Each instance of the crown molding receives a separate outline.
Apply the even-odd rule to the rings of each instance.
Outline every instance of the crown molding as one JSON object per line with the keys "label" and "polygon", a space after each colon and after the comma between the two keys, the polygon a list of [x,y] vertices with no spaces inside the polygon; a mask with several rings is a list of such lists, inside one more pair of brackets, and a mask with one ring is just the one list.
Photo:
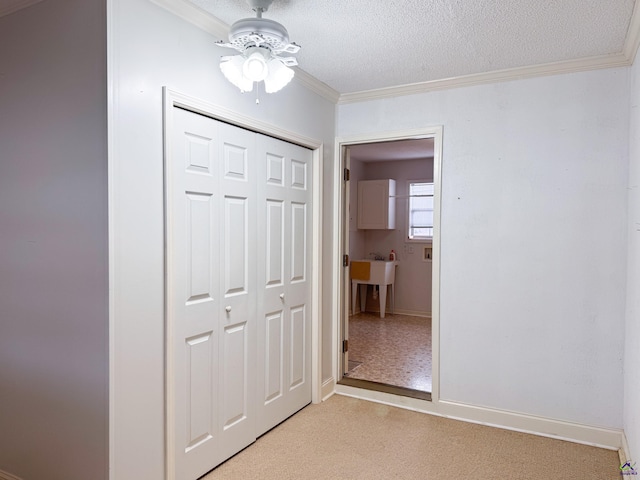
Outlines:
{"label": "crown molding", "polygon": [[[206,11],[185,0],[150,0],[154,3],[175,15],[218,38],[227,39],[229,32],[229,26]],[[338,100],[340,95],[338,92],[298,67],[293,70],[295,70],[294,80],[310,90],[316,93],[335,104]]]}
{"label": "crown molding", "polygon": [[8,15],[17,11],[35,4],[40,2],[43,0],[20,0],[22,1],[13,2],[5,6],[0,6],[0,17]]}
{"label": "crown molding", "polygon": [[217,18],[200,8],[191,3],[184,0],[150,0],[154,3],[186,21],[207,32],[217,37],[227,39],[229,32],[229,26]]}
{"label": "crown molding", "polygon": [[[622,52],[615,54],[597,56],[565,61],[493,71],[377,89],[342,94],[301,69],[297,66],[294,80],[333,103],[344,104],[423,93],[439,90],[470,86],[543,76],[572,73],[591,70],[630,66],[633,62],[640,44],[640,3],[636,1]],[[150,0],[158,5],[203,30],[219,38],[227,38],[230,27],[209,13],[184,0]],[[35,3],[42,0],[23,0],[25,4]]]}
{"label": "crown molding", "polygon": [[295,72],[294,80],[328,100],[335,104],[337,103],[340,97],[340,93],[298,67],[294,67]]}
{"label": "crown molding", "polygon": [[632,15],[625,40],[623,52],[631,65],[634,61],[640,44],[640,2],[635,1],[634,7]]}
{"label": "crown molding", "polygon": [[378,89],[344,94],[340,95],[339,104],[343,104],[416,94],[439,90],[470,86],[542,76],[572,73],[590,70],[628,66],[632,63],[623,53],[609,55],[597,56],[580,59],[530,66],[513,68],[461,76]]}

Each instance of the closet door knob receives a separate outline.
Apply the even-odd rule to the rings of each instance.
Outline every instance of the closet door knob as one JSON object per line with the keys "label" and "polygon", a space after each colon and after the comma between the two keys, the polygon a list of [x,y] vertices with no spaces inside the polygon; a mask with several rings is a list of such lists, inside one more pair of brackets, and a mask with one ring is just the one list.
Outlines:
{"label": "closet door knob", "polygon": [[281,300],[284,300],[285,296],[284,292],[283,294],[282,292],[279,296]]}
{"label": "closet door knob", "polygon": [[232,309],[232,307],[230,306],[226,306],[225,310],[226,310],[227,313],[230,313]]}

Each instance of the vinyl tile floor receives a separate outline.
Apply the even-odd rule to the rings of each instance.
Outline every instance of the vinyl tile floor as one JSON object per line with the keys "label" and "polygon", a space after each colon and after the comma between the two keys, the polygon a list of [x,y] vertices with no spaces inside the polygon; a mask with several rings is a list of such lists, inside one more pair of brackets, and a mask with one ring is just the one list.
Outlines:
{"label": "vinyl tile floor", "polygon": [[349,316],[349,372],[345,375],[350,378],[365,380],[413,389],[425,392],[431,392],[432,384],[432,372],[431,319],[427,318],[396,314],[387,314],[383,320],[378,313],[365,313]]}

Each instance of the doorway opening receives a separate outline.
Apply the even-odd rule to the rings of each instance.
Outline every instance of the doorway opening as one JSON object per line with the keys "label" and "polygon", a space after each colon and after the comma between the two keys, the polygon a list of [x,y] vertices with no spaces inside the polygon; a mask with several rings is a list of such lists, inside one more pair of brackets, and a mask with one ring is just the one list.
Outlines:
{"label": "doorway opening", "polygon": [[441,129],[430,134],[341,144],[341,164],[345,172],[341,198],[342,221],[341,241],[344,268],[341,277],[341,302],[339,384],[432,401],[437,385],[437,331],[439,264],[433,255],[439,251],[439,214]]}

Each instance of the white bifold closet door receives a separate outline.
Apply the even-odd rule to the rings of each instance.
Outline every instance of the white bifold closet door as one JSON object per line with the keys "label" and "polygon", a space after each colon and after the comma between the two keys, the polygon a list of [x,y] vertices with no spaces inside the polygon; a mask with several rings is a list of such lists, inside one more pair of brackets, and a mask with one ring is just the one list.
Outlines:
{"label": "white bifold closet door", "polygon": [[311,398],[310,368],[311,230],[311,152],[306,149],[174,107],[171,138],[166,167],[167,255],[167,394],[169,478],[184,480],[196,479],[254,441],[259,436],[310,402]]}
{"label": "white bifold closet door", "polygon": [[311,401],[311,343],[310,320],[311,280],[310,276],[311,254],[311,152],[307,149],[259,134],[257,138],[258,164],[258,196],[260,205],[258,211],[258,321],[257,428],[259,436]]}

